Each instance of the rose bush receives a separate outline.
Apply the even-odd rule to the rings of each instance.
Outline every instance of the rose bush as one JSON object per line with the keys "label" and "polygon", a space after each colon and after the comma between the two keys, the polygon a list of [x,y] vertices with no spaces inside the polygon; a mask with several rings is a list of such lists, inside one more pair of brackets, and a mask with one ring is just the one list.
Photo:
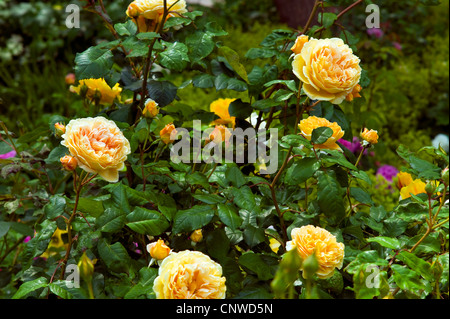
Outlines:
{"label": "rose bush", "polygon": [[[383,138],[383,131],[355,125],[343,107],[360,108],[370,81],[351,34],[338,21],[355,6],[346,6],[340,14],[320,12],[324,8],[317,2],[309,21],[320,11],[319,25],[308,24],[299,30],[277,29],[243,56],[219,40],[228,33],[213,21],[197,23],[203,12],[190,10],[183,1],[132,1],[119,22],[114,22],[103,8],[90,0],[85,8],[111,31],[111,38],[78,53],[74,62],[76,81],[69,93],[78,97],[81,106],[74,115],[53,114],[47,124],[27,132],[12,132],[2,123],[0,154],[12,154],[2,160],[0,239],[1,296],[7,298],[193,298],[301,298],[448,298],[448,155],[442,148],[424,147],[415,152],[400,144],[396,151],[403,164],[401,173],[389,181],[396,204],[389,210],[373,196],[376,186],[364,167],[364,158]],[[192,88],[209,90],[212,99],[201,110],[193,108],[178,95]],[[234,160],[201,161],[204,153],[224,145]],[[185,162],[172,160],[182,134],[186,134],[188,153]],[[78,265],[81,277],[81,287],[68,286],[68,265]],[[248,150],[256,149],[256,136],[259,148],[274,156],[252,160]],[[251,132],[235,145],[232,128]],[[263,127],[277,131],[278,139],[264,131]],[[173,83],[174,74],[184,77],[182,83]],[[229,98],[220,98],[214,93],[224,91]],[[379,269],[376,285],[371,270]],[[348,141],[355,141],[356,147],[350,151]],[[266,169],[274,163],[275,173]],[[353,132],[361,132],[361,142]]]}

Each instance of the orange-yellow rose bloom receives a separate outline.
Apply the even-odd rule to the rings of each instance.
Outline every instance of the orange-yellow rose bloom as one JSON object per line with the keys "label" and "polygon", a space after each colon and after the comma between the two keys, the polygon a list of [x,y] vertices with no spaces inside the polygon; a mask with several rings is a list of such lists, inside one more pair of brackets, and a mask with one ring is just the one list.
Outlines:
{"label": "orange-yellow rose bloom", "polygon": [[235,117],[230,116],[229,111],[229,105],[237,99],[228,99],[230,98],[224,99],[220,98],[210,104],[210,111],[215,114],[220,118],[216,120],[211,124],[230,126],[231,125],[234,129],[235,125]]}
{"label": "orange-yellow rose bloom", "polygon": [[366,127],[360,135],[363,140],[370,144],[377,144],[378,142],[378,137],[379,139],[378,132],[375,130],[368,130]]}
{"label": "orange-yellow rose bloom", "polygon": [[[147,32],[156,31],[155,29],[156,25],[162,22],[164,11],[164,0],[134,0],[128,7],[126,13],[130,18],[133,18],[134,23],[138,25],[139,32]],[[181,0],[177,2],[177,0],[167,0],[167,9],[171,8],[170,9],[170,13],[167,15],[167,19],[171,17],[178,17],[178,14],[182,14],[187,12],[185,0]]]}
{"label": "orange-yellow rose bloom", "polygon": [[360,60],[342,39],[335,38],[318,40],[313,38],[305,43],[300,53],[295,56],[292,64],[294,73],[303,83],[303,89],[309,98],[313,100],[329,101],[334,104],[341,104],[353,90],[360,80],[361,74]]}
{"label": "orange-yellow rose bloom", "polygon": [[294,53],[295,54],[300,54],[302,50],[304,45],[309,41],[309,37],[305,35],[298,36],[295,42],[294,45],[291,49]]}
{"label": "orange-yellow rose bloom", "polygon": [[171,249],[165,244],[163,240],[159,239],[158,241],[151,243],[147,245],[147,250],[150,254],[153,259],[157,260],[162,260],[168,256],[171,251]]}
{"label": "orange-yellow rose bloom", "polygon": [[61,144],[67,147],[71,155],[77,160],[79,167],[87,172],[97,174],[109,182],[117,182],[119,177],[119,171],[124,168],[124,163],[131,151],[129,142],[114,122],[103,117],[96,117],[94,118],[85,118],[72,120],[67,124],[65,133],[62,137]]}
{"label": "orange-yellow rose bloom", "polygon": [[413,182],[413,180],[412,176],[408,173],[404,172],[401,172],[396,175],[397,181],[396,185],[399,190],[403,189],[402,188],[407,186]]}
{"label": "orange-yellow rose bloom", "polygon": [[415,179],[410,183],[406,186],[401,189],[400,191],[400,195],[402,199],[406,199],[412,196],[410,194],[417,195],[422,193],[426,193],[425,186],[427,185],[419,179]]}
{"label": "orange-yellow rose bloom", "polygon": [[171,140],[171,135],[177,133],[177,130],[176,130],[174,125],[172,124],[167,124],[160,132],[160,137],[162,141],[166,144],[174,143],[173,142],[172,138]]}
{"label": "orange-yellow rose bloom", "polygon": [[292,241],[289,241],[286,246],[288,250],[296,249],[301,259],[305,260],[310,256],[315,253],[319,266],[316,275],[323,280],[332,276],[335,268],[342,269],[344,256],[344,244],[336,241],[336,237],[326,230],[322,228],[309,225],[298,228],[294,228],[291,232]]}
{"label": "orange-yellow rose bloom", "polygon": [[79,80],[79,84],[77,87],[71,86],[70,91],[74,93],[81,94],[85,85],[86,89],[87,87],[86,96],[91,102],[95,102],[98,98],[98,103],[104,105],[108,105],[112,104],[115,99],[119,97],[122,90],[117,82],[114,87],[110,87],[103,78],[95,79],[90,78],[90,79]]}
{"label": "orange-yellow rose bloom", "polygon": [[309,116],[309,117],[301,121],[299,125],[300,130],[302,135],[309,140],[311,140],[312,133],[314,129],[321,127],[328,127],[333,130],[333,134],[327,141],[322,144],[317,144],[313,146],[319,149],[323,149],[342,150],[336,142],[344,136],[345,132],[341,128],[336,122],[331,122],[324,118],[320,118],[315,116]]}
{"label": "orange-yellow rose bloom", "polygon": [[224,299],[226,294],[226,287],[225,283],[226,279],[222,274],[222,269],[221,265],[215,262],[208,256],[198,251],[191,251],[187,250],[177,253],[171,252],[169,256],[163,260],[160,266],[158,276],[154,282],[153,288],[157,299]]}

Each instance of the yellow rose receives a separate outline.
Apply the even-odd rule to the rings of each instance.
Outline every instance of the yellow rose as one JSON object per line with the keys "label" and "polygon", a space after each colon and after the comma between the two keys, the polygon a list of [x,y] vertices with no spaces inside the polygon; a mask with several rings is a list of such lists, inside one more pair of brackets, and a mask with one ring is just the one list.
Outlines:
{"label": "yellow rose", "polygon": [[396,177],[397,181],[396,185],[399,190],[403,189],[402,188],[407,186],[413,182],[413,180],[412,176],[408,173],[404,172],[399,172]]}
{"label": "yellow rose", "polygon": [[402,199],[405,199],[411,197],[411,194],[416,195],[423,193],[426,193],[425,188],[426,184],[419,179],[415,179],[410,183],[406,186],[401,189],[400,194]]}
{"label": "yellow rose", "polygon": [[158,105],[155,101],[151,99],[147,99],[146,103],[145,101],[145,106],[143,112],[142,111],[143,116],[147,117],[148,118],[154,118],[159,112]]}
{"label": "yellow rose", "polygon": [[151,243],[147,245],[147,250],[150,254],[153,259],[157,260],[162,260],[168,256],[171,251],[171,249],[165,244],[163,240],[159,239],[158,241]]}
{"label": "yellow rose", "polygon": [[368,130],[366,127],[360,135],[362,139],[370,144],[377,144],[378,142],[378,132],[375,130]]}
{"label": "yellow rose", "polygon": [[294,45],[291,49],[294,53],[295,54],[300,54],[304,45],[309,41],[309,37],[305,35],[298,36],[295,42]]}
{"label": "yellow rose", "polygon": [[[157,24],[161,23],[163,17],[164,11],[164,0],[134,0],[128,7],[126,13],[130,18],[133,18],[134,23],[138,25],[139,32],[147,32],[156,31],[155,28]],[[185,0],[167,0],[167,9],[171,8],[170,9],[170,13],[167,15],[167,19],[171,17],[178,17],[178,14],[182,14],[187,12],[186,8],[186,4]]]}
{"label": "yellow rose", "polygon": [[157,299],[224,299],[226,294],[226,286],[225,284],[226,278],[222,276],[222,266],[210,259],[210,257],[198,251],[191,251],[187,250],[177,253],[172,252],[160,265],[158,276],[155,280],[153,288]]}
{"label": "yellow rose", "polygon": [[300,53],[294,57],[293,66],[293,72],[303,83],[303,90],[311,100],[316,100],[329,101],[334,104],[341,104],[349,94],[353,92],[360,79],[361,75],[360,59],[354,55],[352,50],[346,45],[342,39],[334,38],[330,39],[310,39],[303,47]]}
{"label": "yellow rose", "polygon": [[217,115],[220,118],[216,120],[211,124],[224,125],[228,126],[231,125],[234,129],[235,125],[235,117],[231,117],[229,113],[229,105],[237,99],[224,99],[220,98],[210,104],[210,111]]}
{"label": "yellow rose", "polygon": [[315,116],[309,116],[308,118],[301,121],[299,125],[300,130],[302,135],[309,140],[311,140],[311,136],[314,129],[321,127],[328,127],[333,130],[333,134],[326,142],[322,144],[317,144],[313,146],[319,149],[323,149],[342,150],[336,142],[344,136],[345,132],[341,128],[336,122],[331,122],[324,118],[320,118]]}
{"label": "yellow rose", "polygon": [[316,275],[323,280],[332,276],[335,268],[342,268],[344,256],[344,244],[336,241],[336,237],[323,228],[308,225],[300,228],[294,228],[291,233],[292,241],[288,242],[286,246],[288,250],[296,249],[299,255],[303,261],[313,254],[315,253],[319,266]]}
{"label": "yellow rose", "polygon": [[173,142],[173,140],[171,138],[171,133],[176,134],[177,132],[174,125],[172,124],[167,124],[160,132],[160,137],[162,141],[166,144],[174,143]]}
{"label": "yellow rose", "polygon": [[80,79],[78,87],[71,86],[70,89],[71,92],[81,95],[83,94],[83,87],[87,88],[86,96],[91,102],[95,102],[98,98],[98,103],[103,105],[107,105],[112,104],[115,99],[118,98],[122,90],[119,86],[118,82],[112,89],[103,78],[97,79],[91,79],[93,78],[81,80]]}
{"label": "yellow rose", "polygon": [[70,153],[77,161],[80,168],[90,173],[96,173],[108,182],[117,182],[119,177],[119,171],[124,168],[124,163],[130,153],[130,146],[129,142],[114,122],[103,117],[98,117],[94,118],[85,118],[72,120],[67,124],[65,133],[62,138],[61,144],[67,147]]}
{"label": "yellow rose", "polygon": [[67,230],[62,230],[58,228],[57,227],[55,231],[53,234],[46,250],[40,257],[44,258],[48,258],[51,256],[55,255],[56,253],[65,249],[67,249],[68,245],[68,243],[64,243],[62,236],[63,235],[67,234]]}

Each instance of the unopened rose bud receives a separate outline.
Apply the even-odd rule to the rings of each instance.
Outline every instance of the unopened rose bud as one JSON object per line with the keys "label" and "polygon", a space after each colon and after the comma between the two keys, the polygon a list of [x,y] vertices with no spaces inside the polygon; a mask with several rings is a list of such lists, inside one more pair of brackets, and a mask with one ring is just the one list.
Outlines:
{"label": "unopened rose bud", "polygon": [[164,241],[160,239],[156,242],[154,242],[147,245],[147,250],[150,254],[153,259],[158,260],[162,260],[166,258],[169,254],[171,250],[164,242]]}
{"label": "unopened rose bud", "polygon": [[361,134],[361,138],[366,142],[373,145],[378,143],[378,132],[375,130],[368,130],[366,127]]}
{"label": "unopened rose bud", "polygon": [[55,130],[55,132],[56,136],[60,137],[64,134],[66,129],[64,125],[60,123],[56,123],[54,124]]}
{"label": "unopened rose bud", "polygon": [[88,281],[90,281],[92,278],[94,271],[94,264],[92,260],[86,255],[86,252],[83,252],[83,254],[80,259],[78,265],[79,271],[82,278]]}
{"label": "unopened rose bud", "polygon": [[76,169],[77,165],[78,164],[76,159],[74,157],[67,155],[60,159],[60,161],[64,169],[68,171],[73,171]]}
{"label": "unopened rose bud", "polygon": [[291,49],[294,53],[295,54],[300,54],[302,50],[304,45],[309,41],[309,37],[305,35],[300,35],[296,40],[294,45]]}
{"label": "unopened rose bud", "polygon": [[70,73],[65,76],[65,83],[69,85],[71,85],[75,83],[76,79],[75,75],[76,74]]}
{"label": "unopened rose bud", "polygon": [[166,144],[167,144],[173,143],[173,140],[171,140],[171,135],[173,131],[177,132],[174,125],[172,124],[167,124],[160,132],[160,136],[162,141]]}
{"label": "unopened rose bud", "polygon": [[442,180],[444,184],[448,186],[449,184],[449,167],[447,167],[442,171],[441,176]]}
{"label": "unopened rose bud", "polygon": [[425,187],[425,190],[428,196],[432,196],[435,192],[437,187],[436,188],[436,183],[432,181],[431,181],[427,182],[427,183]]}
{"label": "unopened rose bud", "polygon": [[303,272],[303,277],[309,279],[311,279],[313,276],[317,271],[319,267],[319,264],[315,254],[312,254],[305,259],[302,264]]}
{"label": "unopened rose bud", "polygon": [[144,108],[142,112],[143,116],[149,119],[156,117],[159,112],[158,105],[155,101],[151,99],[148,99],[146,100]]}
{"label": "unopened rose bud", "polygon": [[203,239],[202,230],[200,229],[198,229],[193,232],[192,233],[190,237],[191,240],[196,243],[201,242]]}

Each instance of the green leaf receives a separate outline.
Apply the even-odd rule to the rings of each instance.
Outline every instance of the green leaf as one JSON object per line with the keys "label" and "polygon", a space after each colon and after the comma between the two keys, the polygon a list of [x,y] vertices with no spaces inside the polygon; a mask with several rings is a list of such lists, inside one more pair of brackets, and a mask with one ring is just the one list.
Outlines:
{"label": "green leaf", "polygon": [[96,225],[101,232],[111,233],[116,232],[123,228],[125,224],[126,220],[126,213],[116,208],[107,208],[103,214],[99,216],[96,220]]}
{"label": "green leaf", "polygon": [[79,80],[91,78],[101,78],[106,76],[110,73],[113,63],[113,55],[110,50],[105,50],[94,47],[90,47],[85,51],[81,53],[77,53],[75,59],[75,70],[76,78]]}
{"label": "green leaf", "polygon": [[239,119],[247,119],[251,114],[253,110],[250,104],[250,103],[243,102],[241,99],[238,99],[229,104],[229,112],[230,116],[235,117]]}
{"label": "green leaf", "polygon": [[407,251],[402,251],[397,255],[397,259],[398,259],[403,262],[407,265],[412,269],[413,269],[429,281],[434,281],[434,277],[431,268],[431,264],[411,253]]}
{"label": "green leaf", "polygon": [[263,228],[257,227],[251,225],[247,225],[244,230],[243,233],[243,237],[245,242],[251,247],[253,247],[265,241],[265,233]]}
{"label": "green leaf", "polygon": [[398,239],[394,238],[379,236],[380,237],[376,237],[368,238],[367,241],[370,242],[376,242],[382,246],[388,248],[392,249],[397,250],[401,248],[401,245]]}
{"label": "green leaf", "polygon": [[193,86],[199,88],[213,88],[214,86],[215,77],[209,74],[202,74],[195,76],[192,80]]}
{"label": "green leaf", "polygon": [[127,221],[126,225],[138,233],[153,236],[158,236],[163,232],[169,227],[169,223],[165,217],[161,214],[159,212],[140,207],[136,207],[134,211],[126,217]]}
{"label": "green leaf", "polygon": [[235,230],[240,227],[242,223],[242,219],[241,218],[237,213],[232,205],[228,204],[219,204],[217,205],[218,211],[218,215],[221,221],[230,228],[230,229]]}
{"label": "green leaf", "polygon": [[337,15],[333,13],[329,12],[324,12],[326,13],[319,13],[319,17],[318,20],[321,21],[322,21],[324,27],[327,28],[328,28],[333,25],[337,18]]}
{"label": "green leaf", "polygon": [[115,272],[120,272],[125,271],[127,272],[130,266],[130,258],[126,250],[120,242],[117,242],[111,245],[106,241],[103,237],[98,243],[97,248],[101,259],[106,265],[109,269]]}
{"label": "green leaf", "polygon": [[276,55],[277,54],[277,50],[270,48],[252,48],[248,50],[245,56],[248,59],[265,59],[270,58]]}
{"label": "green leaf", "polygon": [[190,61],[188,55],[188,49],[185,44],[180,42],[170,43],[165,42],[167,49],[160,53],[159,58],[161,65],[169,69],[177,71],[182,71],[186,67],[188,62]]}
{"label": "green leaf", "polygon": [[177,212],[174,218],[173,228],[172,230],[174,234],[185,232],[191,232],[197,229],[199,229],[206,225],[211,221],[214,216],[214,211],[211,206],[207,205],[196,205],[191,208],[186,210],[182,210]]}
{"label": "green leaf", "polygon": [[267,280],[272,279],[274,275],[272,273],[271,269],[264,261],[259,254],[252,252],[248,252],[240,256],[238,261],[240,265],[252,272],[256,274],[260,280]]}
{"label": "green leaf", "polygon": [[9,231],[10,227],[10,223],[8,222],[0,221],[0,238],[1,238]]}
{"label": "green leaf", "polygon": [[344,193],[339,183],[336,179],[334,171],[330,171],[326,174],[320,171],[319,170],[318,183],[318,203],[321,210],[333,223],[337,222],[342,219],[345,215],[345,208],[343,199]]}
{"label": "green leaf", "polygon": [[256,205],[255,196],[252,192],[252,191],[249,186],[244,186],[240,188],[232,188],[233,202],[239,207],[253,213],[259,213],[260,211],[260,207]]}
{"label": "green leaf", "polygon": [[225,46],[223,46],[219,48],[219,54],[220,54],[225,57],[225,58],[230,65],[234,70],[242,79],[248,83],[249,82],[247,73],[245,68],[240,62],[240,58],[238,53],[230,48]]}
{"label": "green leaf", "polygon": [[204,203],[212,205],[215,204],[223,203],[227,200],[226,199],[216,194],[197,194],[193,195],[194,198]]}
{"label": "green leaf", "polygon": [[53,219],[63,214],[66,206],[66,200],[63,196],[59,195],[54,195],[50,197],[49,201],[44,207],[44,211],[48,219]]}
{"label": "green leaf", "polygon": [[47,286],[48,282],[47,278],[43,277],[42,277],[37,278],[37,279],[23,283],[12,297],[12,299],[20,299],[24,297],[31,292],[35,291],[36,290]]}
{"label": "green leaf", "polygon": [[144,267],[139,270],[139,282],[135,285],[125,294],[124,299],[136,299],[140,296],[150,294],[154,294],[153,290],[153,286],[154,280],[157,277],[158,273],[157,269],[153,268]]}
{"label": "green leaf", "polygon": [[419,291],[426,290],[427,288],[426,284],[420,280],[419,274],[413,270],[403,266],[396,264],[390,266],[393,271],[393,277],[396,283],[401,289],[406,290],[418,294]]}
{"label": "green leaf", "polygon": [[241,171],[237,166],[234,165],[229,167],[226,169],[225,174],[226,179],[232,183],[232,185],[238,188],[239,188],[247,183],[246,182],[244,175]]}
{"label": "green leaf", "polygon": [[302,158],[302,159],[295,161],[293,165],[287,170],[285,177],[285,182],[290,185],[297,185],[305,182],[314,175],[315,172],[320,169],[320,162],[315,158]]}
{"label": "green leaf", "polygon": [[111,197],[116,207],[120,210],[128,214],[129,213],[131,212],[131,208],[128,199],[126,191],[126,186],[120,182],[118,183],[105,185],[104,188],[105,189],[111,193]]}
{"label": "green leaf", "polygon": [[195,63],[199,62],[210,54],[211,54],[215,47],[215,43],[213,40],[213,34],[208,32],[204,32],[199,30],[193,33],[192,33],[187,37],[185,42],[188,47],[189,51],[189,57],[191,62]]}
{"label": "green leaf", "polygon": [[122,23],[118,23],[114,25],[114,28],[120,36],[125,36],[123,35],[130,36],[135,35],[137,31],[137,27],[135,23],[131,20],[126,21],[128,22]]}
{"label": "green leaf", "polygon": [[321,127],[314,129],[312,132],[311,138],[311,142],[314,144],[322,144],[326,142],[333,134],[333,130],[331,128],[327,127]]}
{"label": "green leaf", "polygon": [[65,289],[65,285],[68,284],[64,281],[59,281],[55,282],[49,283],[48,288],[49,286],[50,291],[56,295],[57,296],[63,299],[73,299],[74,296],[67,290]]}
{"label": "green leaf", "polygon": [[104,209],[102,201],[92,199],[92,198],[85,197],[81,197],[79,200],[78,204],[77,209],[83,213],[87,214],[93,217],[99,217],[104,211]]}
{"label": "green leaf", "polygon": [[359,202],[362,203],[369,205],[375,204],[374,203],[371,198],[371,195],[367,192],[361,188],[357,187],[351,187],[350,190],[350,195]]}
{"label": "green leaf", "polygon": [[160,107],[164,107],[168,105],[174,101],[177,95],[178,88],[172,83],[168,81],[164,81],[150,80],[147,85],[148,94],[150,98],[157,102]]}
{"label": "green leaf", "polygon": [[137,38],[141,40],[152,40],[156,38],[160,38],[160,35],[158,33],[154,32],[141,32],[136,35]]}

